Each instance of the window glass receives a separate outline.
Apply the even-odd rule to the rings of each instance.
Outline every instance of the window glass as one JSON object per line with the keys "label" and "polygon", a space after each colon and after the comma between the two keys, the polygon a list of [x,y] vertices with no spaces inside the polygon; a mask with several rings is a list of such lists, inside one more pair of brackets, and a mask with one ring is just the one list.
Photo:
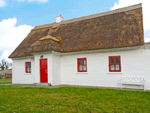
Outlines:
{"label": "window glass", "polygon": [[114,67],[114,65],[111,65],[111,70],[115,70]]}
{"label": "window glass", "polygon": [[29,68],[27,68],[27,72],[29,72]]}
{"label": "window glass", "polygon": [[117,64],[118,62],[119,64],[119,58],[115,58]]}
{"label": "window glass", "polygon": [[31,67],[31,63],[29,63],[29,67]]}
{"label": "window glass", "polygon": [[83,65],[86,65],[86,60],[83,60]]}
{"label": "window glass", "polygon": [[79,65],[82,65],[82,60],[79,60]]}
{"label": "window glass", "polygon": [[116,65],[116,70],[119,70],[119,65]]}
{"label": "window glass", "polygon": [[80,71],[82,71],[82,65],[80,65],[79,68]]}
{"label": "window glass", "polygon": [[27,67],[29,67],[28,63],[27,62]]}
{"label": "window glass", "polygon": [[85,71],[86,70],[86,66],[83,66],[83,70]]}
{"label": "window glass", "polygon": [[111,58],[111,64],[114,64],[114,58]]}

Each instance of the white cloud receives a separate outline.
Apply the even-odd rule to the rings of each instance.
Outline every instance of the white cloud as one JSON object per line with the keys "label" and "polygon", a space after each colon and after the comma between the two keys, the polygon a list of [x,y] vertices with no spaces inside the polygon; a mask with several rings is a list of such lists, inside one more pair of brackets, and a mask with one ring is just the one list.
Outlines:
{"label": "white cloud", "polygon": [[144,31],[146,31],[150,29],[150,20],[149,22],[150,18],[149,13],[150,9],[149,4],[150,4],[150,0],[119,0],[119,2],[114,4],[113,8],[112,6],[111,9],[112,10],[124,7],[131,5],[136,5],[134,4],[142,3],[143,11],[143,19],[144,27]]}
{"label": "white cloud", "polygon": [[[29,2],[34,2],[43,3],[47,3],[49,1],[47,0],[27,0]],[[17,0],[18,2],[22,2],[27,1],[25,0]]]}
{"label": "white cloud", "polygon": [[0,7],[3,7],[7,6],[6,1],[4,0],[0,0]]}
{"label": "white cloud", "polygon": [[12,60],[7,57],[11,54],[12,51],[9,51],[5,50],[7,51],[3,51],[1,56],[0,57],[0,63],[3,58],[7,60],[5,61],[12,62]]}
{"label": "white cloud", "polygon": [[150,42],[150,38],[145,38],[145,42]]}
{"label": "white cloud", "polygon": [[0,52],[2,52],[2,55],[0,57],[0,61],[2,58],[6,58],[8,61],[8,58],[7,58],[10,54],[21,42],[28,34],[33,27],[28,25],[21,25],[17,27],[15,26],[17,22],[17,19],[15,18],[11,18],[9,19],[5,19],[0,22],[0,32],[1,30],[0,35]]}

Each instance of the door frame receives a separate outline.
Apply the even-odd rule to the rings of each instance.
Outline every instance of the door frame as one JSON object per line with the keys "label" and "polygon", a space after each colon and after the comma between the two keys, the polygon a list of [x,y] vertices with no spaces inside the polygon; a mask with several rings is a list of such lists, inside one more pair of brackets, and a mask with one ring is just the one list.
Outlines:
{"label": "door frame", "polygon": [[[48,83],[48,59],[46,58],[42,59],[39,59],[39,65],[40,77],[40,83]],[[46,64],[47,62],[47,82],[41,82],[41,60],[47,60]]]}

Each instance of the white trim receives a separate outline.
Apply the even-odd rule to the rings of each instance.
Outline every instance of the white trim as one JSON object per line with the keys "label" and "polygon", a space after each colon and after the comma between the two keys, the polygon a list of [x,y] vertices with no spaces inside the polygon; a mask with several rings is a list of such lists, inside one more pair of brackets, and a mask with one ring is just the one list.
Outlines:
{"label": "white trim", "polygon": [[56,52],[54,53],[58,53],[56,54],[62,56],[72,55],[83,54],[96,53],[110,52],[122,51],[126,51],[140,49],[144,49],[144,45],[140,46],[138,46],[128,47],[116,48],[108,49],[104,49],[92,50],[80,51],[76,52],[72,52],[64,53],[54,51]]}
{"label": "white trim", "polygon": [[60,52],[52,51],[52,54],[59,56],[60,56],[61,53]]}
{"label": "white trim", "polygon": [[23,57],[13,58],[9,58],[13,60],[17,60],[28,59],[33,59],[35,57],[33,56],[25,56],[27,57]]}
{"label": "white trim", "polygon": [[32,73],[24,73],[24,75],[32,75]]}

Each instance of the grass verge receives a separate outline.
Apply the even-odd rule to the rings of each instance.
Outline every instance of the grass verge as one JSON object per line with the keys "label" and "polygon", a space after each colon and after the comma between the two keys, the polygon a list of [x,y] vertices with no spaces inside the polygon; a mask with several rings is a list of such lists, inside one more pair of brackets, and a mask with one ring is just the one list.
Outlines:
{"label": "grass verge", "polygon": [[74,87],[70,87],[50,88],[52,89],[44,88],[24,88],[12,86],[0,86],[0,112],[8,113],[12,112],[19,113],[30,113],[42,113],[40,112],[49,113],[49,112],[56,113],[97,113],[101,112],[114,113],[114,112],[119,113],[139,113],[137,112],[145,113],[149,113],[150,111],[150,92],[129,91],[119,90],[106,89],[90,88]]}
{"label": "grass verge", "polygon": [[0,80],[0,84],[8,84],[12,83],[12,78],[4,78],[6,79],[1,78]]}

